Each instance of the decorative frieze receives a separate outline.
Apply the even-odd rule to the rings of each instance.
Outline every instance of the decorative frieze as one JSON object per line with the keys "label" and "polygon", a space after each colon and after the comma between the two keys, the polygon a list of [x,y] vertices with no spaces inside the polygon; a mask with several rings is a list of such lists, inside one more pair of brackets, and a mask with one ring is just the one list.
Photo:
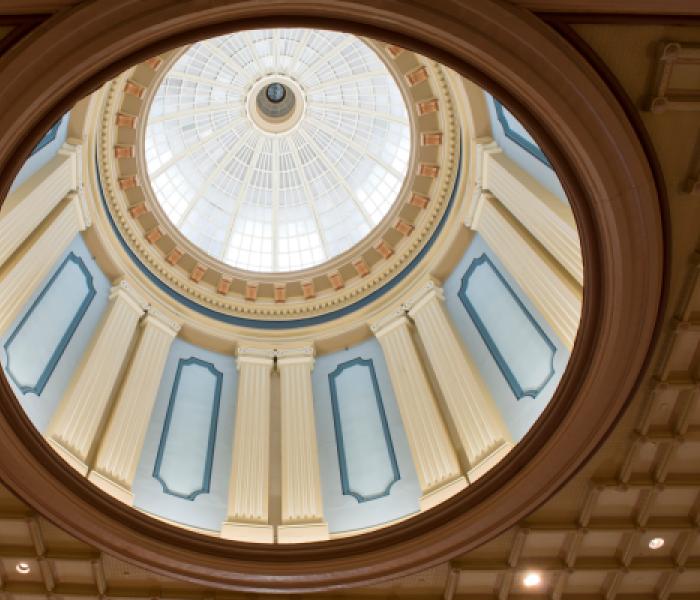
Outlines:
{"label": "decorative frieze", "polygon": [[185,252],[181,249],[177,247],[171,249],[166,256],[166,260],[169,264],[174,265],[178,263],[182,257]]}
{"label": "decorative frieze", "polygon": [[437,178],[439,171],[439,165],[421,163],[418,168],[418,175],[431,178]]}
{"label": "decorative frieze", "polygon": [[159,226],[157,226],[152,229],[146,234],[146,239],[149,243],[153,244],[163,237],[163,234]]}
{"label": "decorative frieze", "polygon": [[417,193],[413,193],[410,198],[409,204],[416,206],[424,210],[428,205],[430,201],[430,197]]}
{"label": "decorative frieze", "polygon": [[119,159],[124,158],[135,158],[135,145],[116,145],[114,148],[114,154],[115,158]]}
{"label": "decorative frieze", "polygon": [[423,65],[405,75],[407,81],[410,86],[414,86],[427,80],[428,78],[428,73],[427,69]]}
{"label": "decorative frieze", "polygon": [[149,212],[149,209],[145,201],[137,204],[129,208],[129,212],[132,217],[136,219],[145,214]]}
{"label": "decorative frieze", "polygon": [[438,99],[431,99],[429,100],[422,101],[417,104],[417,113],[421,116],[439,111],[439,103]]}
{"label": "decorative frieze", "polygon": [[232,284],[233,280],[232,276],[222,275],[219,280],[217,287],[217,293],[224,295],[228,293]]}
{"label": "decorative frieze", "polygon": [[139,99],[143,98],[145,91],[145,87],[141,84],[131,80],[127,80],[124,87],[124,93],[135,97]]}
{"label": "decorative frieze", "polygon": [[119,112],[116,116],[116,123],[117,127],[129,128],[130,129],[135,129],[138,121],[138,117],[134,115]]}
{"label": "decorative frieze", "polygon": [[197,263],[190,273],[190,279],[195,282],[198,283],[201,281],[207,271],[208,268],[205,264]]}

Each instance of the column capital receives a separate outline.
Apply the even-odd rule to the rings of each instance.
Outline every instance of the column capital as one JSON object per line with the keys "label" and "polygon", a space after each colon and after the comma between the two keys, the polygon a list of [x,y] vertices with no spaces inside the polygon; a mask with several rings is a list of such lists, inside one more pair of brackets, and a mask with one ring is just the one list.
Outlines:
{"label": "column capital", "polygon": [[432,300],[444,300],[444,292],[436,280],[430,279],[419,287],[418,291],[407,300],[403,305],[409,316],[412,317]]}
{"label": "column capital", "polygon": [[394,329],[403,325],[408,326],[410,323],[406,315],[406,312],[403,305],[384,315],[377,320],[370,324],[370,328],[374,335],[378,338],[382,337]]}
{"label": "column capital", "polygon": [[296,364],[308,364],[313,368],[315,351],[313,345],[308,345],[306,346],[291,348],[280,348],[276,350],[277,363],[278,367],[281,367]]}
{"label": "column capital", "polygon": [[158,328],[171,337],[176,337],[182,326],[180,322],[176,320],[176,318],[163,309],[148,305],[146,315],[141,324],[142,327],[152,326]]}
{"label": "column capital", "polygon": [[76,212],[79,231],[83,231],[92,225],[92,221],[91,217],[85,196],[81,191],[71,190],[66,196],[67,202],[73,205]]}
{"label": "column capital", "polygon": [[148,309],[148,303],[144,300],[142,296],[135,291],[131,283],[127,279],[122,279],[113,285],[110,291],[109,298],[110,301],[117,298],[122,300],[137,313],[141,315]]}
{"label": "column capital", "polygon": [[239,369],[242,364],[255,364],[265,366],[272,368],[275,355],[275,349],[267,347],[243,346],[239,346],[236,352],[237,358],[237,365]]}

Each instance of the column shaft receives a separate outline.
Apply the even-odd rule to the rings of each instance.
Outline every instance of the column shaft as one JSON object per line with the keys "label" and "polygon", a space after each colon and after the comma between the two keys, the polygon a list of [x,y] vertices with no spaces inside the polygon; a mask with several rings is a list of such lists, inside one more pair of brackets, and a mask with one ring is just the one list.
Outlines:
{"label": "column shaft", "polygon": [[560,338],[568,349],[572,348],[577,332],[581,314],[582,288],[540,244],[528,233],[496,198],[488,194],[482,194],[472,226],[477,230]]}
{"label": "column shaft", "polygon": [[328,525],[324,522],[311,377],[313,362],[313,350],[309,347],[307,356],[292,356],[279,358],[277,363],[281,378],[281,439],[282,495],[282,524],[278,529],[278,542],[303,542],[328,539]]}
{"label": "column shaft", "polygon": [[102,437],[93,469],[89,475],[91,481],[109,493],[129,504],[133,503],[132,486],[165,365],[172,342],[181,326],[158,311],[150,310],[141,323],[142,332],[109,421]]}
{"label": "column shaft", "polygon": [[18,248],[69,192],[77,190],[79,186],[79,160],[80,146],[76,147],[65,147],[32,177],[17,189],[10,193],[4,204],[0,213],[0,265],[4,264]]}
{"label": "column shaft", "polygon": [[229,486],[227,520],[222,526],[221,536],[225,538],[256,542],[274,542],[274,527],[268,523],[269,467],[270,457],[270,428],[271,372],[273,364],[272,351],[250,352],[241,350],[238,357],[239,376],[231,474]]}
{"label": "column shaft", "polygon": [[459,463],[419,356],[410,333],[410,323],[403,313],[389,322],[372,326],[385,355],[391,380],[423,494],[421,508],[426,509],[437,504],[466,486],[466,479],[462,476]]}
{"label": "column shaft", "polygon": [[442,291],[430,282],[420,297],[414,302],[409,314],[413,319],[442,392],[449,416],[459,444],[468,479],[471,483],[484,473],[503,457],[512,447],[507,430],[496,405],[470,356],[457,337],[444,309]]}
{"label": "column shaft", "polygon": [[0,298],[2,298],[2,307],[0,311],[0,332],[4,331],[18,316],[24,308],[37,287],[48,275],[77,234],[88,226],[89,222],[77,195],[70,195],[65,201],[53,218],[33,244],[27,250],[3,275],[0,281]]}
{"label": "column shaft", "polygon": [[94,447],[96,437],[108,414],[110,401],[130,348],[140,318],[143,314],[145,304],[134,295],[127,282],[121,282],[112,289],[109,306],[100,327],[94,335],[83,361],[74,374],[73,379],[53,416],[46,433],[48,440],[61,455],[83,475],[87,475],[87,462]]}

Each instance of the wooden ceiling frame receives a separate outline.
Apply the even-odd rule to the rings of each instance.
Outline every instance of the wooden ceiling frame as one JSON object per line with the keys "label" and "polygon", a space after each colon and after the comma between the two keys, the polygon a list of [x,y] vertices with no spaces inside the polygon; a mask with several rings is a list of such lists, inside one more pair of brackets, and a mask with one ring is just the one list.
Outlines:
{"label": "wooden ceiling frame", "polygon": [[567,371],[553,400],[532,430],[500,466],[442,505],[394,526],[361,536],[311,544],[272,547],[207,538],[157,521],[112,499],[66,467],[29,422],[3,375],[0,379],[0,478],[21,498],[69,533],[116,556],[164,574],[219,588],[275,592],[325,590],[373,582],[424,569],[466,552],[502,532],[546,500],[577,471],[610,431],[638,384],[657,334],[667,286],[664,191],[658,190],[639,138],[612,92],[579,53],[531,13],[498,1],[418,0],[414,2],[358,0],[223,1],[185,0],[94,0],[55,15],[0,58],[0,78],[5,92],[0,99],[0,195],[4,195],[33,146],[55,119],[78,100],[133,63],[186,42],[241,28],[297,25],[340,29],[410,48],[446,64],[492,92],[524,123],[555,166],[577,218],[584,259],[585,292],[581,327]]}

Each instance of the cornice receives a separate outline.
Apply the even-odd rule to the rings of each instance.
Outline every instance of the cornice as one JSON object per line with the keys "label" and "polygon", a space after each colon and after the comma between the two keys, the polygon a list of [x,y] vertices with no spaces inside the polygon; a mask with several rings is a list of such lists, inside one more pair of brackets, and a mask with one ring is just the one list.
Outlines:
{"label": "cornice", "polygon": [[[142,263],[167,286],[210,310],[251,320],[295,320],[333,312],[351,305],[380,288],[399,274],[425,245],[447,208],[456,172],[458,132],[450,91],[442,67],[408,51],[382,45],[380,49],[392,71],[399,71],[397,78],[413,109],[413,154],[408,178],[394,208],[373,232],[348,252],[313,269],[293,273],[263,274],[242,272],[220,263],[189,243],[169,222],[158,205],[145,174],[145,166],[140,150],[148,101],[169,65],[181,52],[169,53],[156,61],[150,60],[129,70],[114,80],[108,87],[99,146],[100,173],[108,207],[123,238]],[[414,86],[409,86],[406,76],[423,69],[426,77]],[[420,175],[423,165],[437,165],[437,177]],[[436,130],[440,131],[439,144],[433,145],[425,137]],[[436,99],[437,111],[419,114],[432,99]],[[151,79],[148,85],[141,83],[150,71]],[[116,125],[134,122],[135,128]],[[151,66],[159,62],[156,72]]]}

